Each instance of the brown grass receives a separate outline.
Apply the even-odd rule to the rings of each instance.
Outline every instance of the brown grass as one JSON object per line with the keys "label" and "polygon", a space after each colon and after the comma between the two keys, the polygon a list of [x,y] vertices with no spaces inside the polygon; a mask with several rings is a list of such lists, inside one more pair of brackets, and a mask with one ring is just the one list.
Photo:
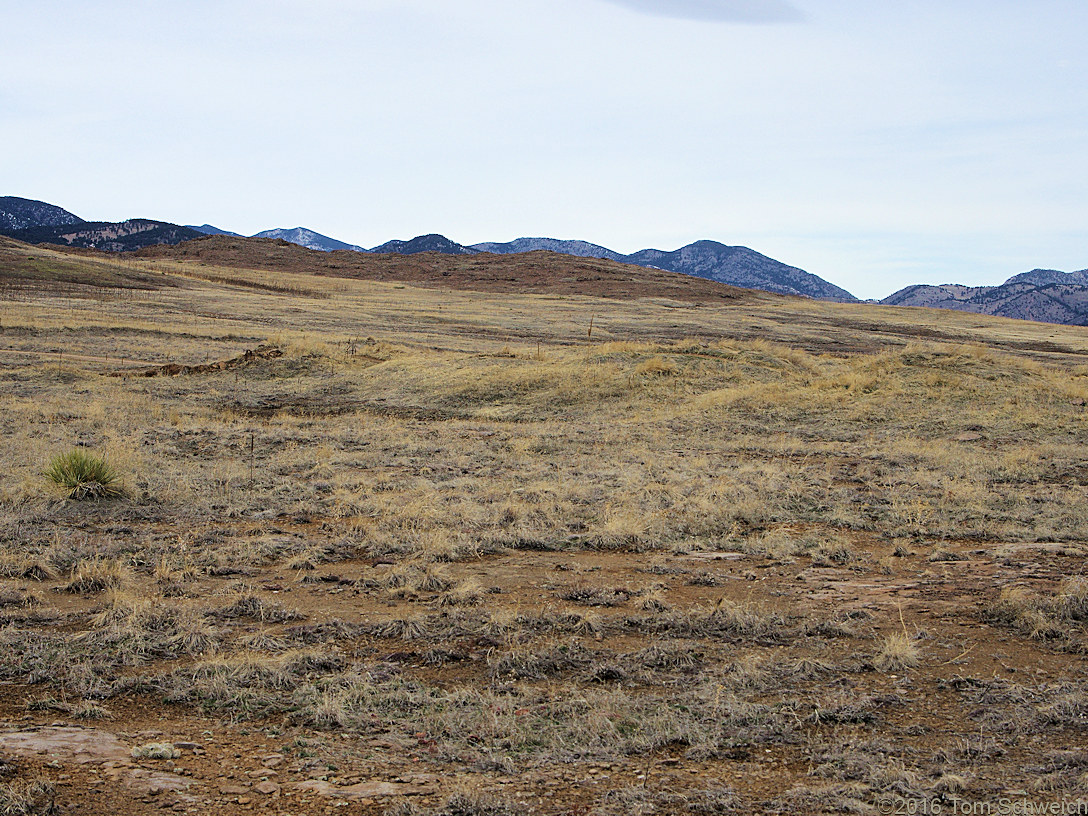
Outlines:
{"label": "brown grass", "polygon": [[[866,811],[883,795],[989,797],[1020,785],[1029,764],[1056,790],[1076,791],[1084,771],[1065,753],[1084,720],[1083,635],[1088,599],[1080,565],[1088,532],[1084,459],[1088,337],[1081,329],[921,311],[809,302],[680,285],[595,266],[593,287],[614,286],[616,298],[590,297],[578,270],[548,255],[514,261],[383,260],[354,270],[283,246],[262,259],[163,252],[117,258],[0,244],[6,308],[0,334],[0,427],[9,461],[0,476],[0,643],[7,719],[102,718],[120,734],[163,731],[162,742],[209,730],[207,766],[187,754],[183,764],[217,791],[221,764],[276,752],[292,754],[277,772],[284,789],[320,774],[340,789],[361,781],[434,776],[406,806],[424,814],[508,807],[530,813]],[[100,450],[126,478],[126,502],[72,504],[42,494],[40,471],[52,452],[77,446]],[[281,796],[285,810],[321,813],[329,802]],[[500,271],[532,274],[531,286],[493,285]],[[190,367],[174,377],[133,374],[166,362]],[[283,355],[243,355],[267,342]]]}

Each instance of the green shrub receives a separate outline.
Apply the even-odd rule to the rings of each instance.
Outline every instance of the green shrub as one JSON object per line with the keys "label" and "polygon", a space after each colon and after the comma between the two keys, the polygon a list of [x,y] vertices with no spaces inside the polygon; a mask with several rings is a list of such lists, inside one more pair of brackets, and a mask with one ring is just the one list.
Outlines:
{"label": "green shrub", "polygon": [[120,480],[120,476],[104,458],[82,449],[77,448],[65,453],[59,454],[52,459],[49,467],[44,474],[47,479],[67,491],[67,497],[77,500],[107,498],[120,496],[124,493]]}

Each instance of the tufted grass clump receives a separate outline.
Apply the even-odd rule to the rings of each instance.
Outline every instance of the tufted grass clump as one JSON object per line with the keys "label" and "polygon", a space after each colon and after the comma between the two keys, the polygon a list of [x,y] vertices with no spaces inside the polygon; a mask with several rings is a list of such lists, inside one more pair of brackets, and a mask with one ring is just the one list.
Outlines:
{"label": "tufted grass clump", "polygon": [[49,467],[44,474],[47,479],[59,487],[67,491],[67,497],[74,500],[91,500],[124,496],[120,476],[105,458],[84,450],[77,448],[65,453],[54,456]]}
{"label": "tufted grass clump", "polygon": [[0,783],[0,813],[19,816],[54,812],[55,787],[52,781],[44,778],[37,778],[29,780],[18,780],[8,783]]}
{"label": "tufted grass clump", "polygon": [[892,633],[885,638],[880,650],[873,659],[874,666],[881,671],[900,671],[918,666],[921,662],[921,651],[909,634],[904,631]]}

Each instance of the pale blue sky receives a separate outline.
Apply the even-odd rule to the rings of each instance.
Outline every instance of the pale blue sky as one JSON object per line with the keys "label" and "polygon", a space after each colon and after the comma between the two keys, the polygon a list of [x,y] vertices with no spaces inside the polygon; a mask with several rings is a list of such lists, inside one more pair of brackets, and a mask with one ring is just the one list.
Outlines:
{"label": "pale blue sky", "polygon": [[436,231],[463,243],[537,236],[585,239],[626,253],[647,247],[673,249],[701,237],[747,246],[820,275],[862,297],[880,297],[913,282],[994,283],[1036,266],[1073,270],[1088,267],[1088,8],[1084,0],[923,0],[890,4],[851,0],[200,0],[180,3],[52,0],[0,1],[0,193],[48,200],[87,218],[153,217],[183,223],[210,223],[242,233],[300,225],[361,246]]}

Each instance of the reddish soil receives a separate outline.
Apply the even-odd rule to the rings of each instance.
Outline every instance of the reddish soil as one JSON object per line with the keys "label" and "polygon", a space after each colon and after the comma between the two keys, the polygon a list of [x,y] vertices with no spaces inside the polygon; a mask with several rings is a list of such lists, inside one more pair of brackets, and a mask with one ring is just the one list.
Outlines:
{"label": "reddish soil", "polygon": [[149,259],[161,258],[237,268],[258,269],[371,280],[394,281],[447,288],[500,292],[542,293],[604,297],[618,299],[658,297],[690,302],[717,303],[756,300],[771,296],[691,276],[593,258],[578,258],[547,251],[507,255],[483,254],[464,256],[430,252],[409,255],[387,254],[374,255],[345,250],[326,252],[311,250],[278,239],[238,238],[210,236],[171,246],[163,245],[139,250],[134,257]]}
{"label": "reddish soil", "polygon": [[[301,730],[275,718],[232,724],[185,707],[164,704],[151,695],[129,694],[103,701],[112,716],[101,722],[75,721],[26,706],[48,690],[14,683],[0,688],[0,737],[50,726],[100,729],[108,752],[112,734],[127,748],[153,742],[178,743],[182,755],[172,760],[17,753],[13,759],[21,777],[46,776],[56,784],[56,812],[88,814],[215,813],[320,814],[334,812],[381,814],[399,800],[433,808],[462,786],[495,794],[529,814],[586,814],[606,791],[643,786],[662,791],[727,783],[749,803],[768,802],[812,772],[809,744],[767,744],[709,762],[685,758],[682,746],[612,762],[533,767],[515,776],[451,766],[432,757],[425,739],[414,742],[395,735],[366,736]],[[904,698],[884,713],[886,732],[923,755],[954,748],[975,728],[965,702],[949,684],[957,678],[986,678],[1028,684],[1061,679],[1084,660],[989,625],[980,612],[1007,585],[1051,591],[1068,573],[1079,570],[1079,560],[1057,547],[1029,546],[998,556],[992,544],[943,542],[953,560],[930,561],[921,551],[899,556],[892,574],[877,567],[875,559],[891,552],[887,544],[858,540],[855,545],[875,560],[852,567],[813,566],[805,556],[791,561],[739,553],[512,552],[446,566],[452,574],[496,589],[488,606],[532,613],[554,609],[564,588],[587,585],[632,591],[657,583],[675,609],[704,607],[725,596],[817,620],[849,609],[865,612],[877,635],[905,627],[920,634],[925,662],[915,671],[854,675],[869,695]],[[380,578],[391,566],[383,560],[349,560],[326,564],[307,574],[278,565],[245,578],[247,586],[265,599],[304,613],[308,624],[339,620],[349,624],[419,614],[432,606],[434,593],[396,601],[364,589],[368,579]],[[440,668],[426,666],[420,652],[434,645],[363,636],[339,645],[355,654],[377,654],[424,682],[450,687],[487,681],[487,648],[467,643],[441,645],[466,651],[466,660]],[[1055,746],[1052,733],[1007,746],[999,763],[974,765],[974,783],[1007,789],[1013,770]],[[96,599],[55,593],[34,581],[19,581],[20,589],[38,593],[74,620],[94,610]],[[762,659],[782,664],[811,654],[803,640],[742,647]],[[618,651],[638,649],[653,641],[639,635],[607,635],[594,644]],[[837,733],[846,741],[865,735],[851,726],[809,728],[815,744]],[[203,578],[197,594],[212,600],[234,579]],[[633,602],[621,600],[614,606],[593,609],[605,620],[635,613]],[[838,659],[848,658],[852,649],[873,650],[876,641],[847,639],[834,652]],[[1083,732],[1066,731],[1062,747],[1088,749]],[[283,525],[321,538],[321,520]],[[713,585],[692,584],[692,575],[713,576]],[[259,625],[240,621],[232,625],[242,634]],[[284,625],[259,624],[273,633]]]}

